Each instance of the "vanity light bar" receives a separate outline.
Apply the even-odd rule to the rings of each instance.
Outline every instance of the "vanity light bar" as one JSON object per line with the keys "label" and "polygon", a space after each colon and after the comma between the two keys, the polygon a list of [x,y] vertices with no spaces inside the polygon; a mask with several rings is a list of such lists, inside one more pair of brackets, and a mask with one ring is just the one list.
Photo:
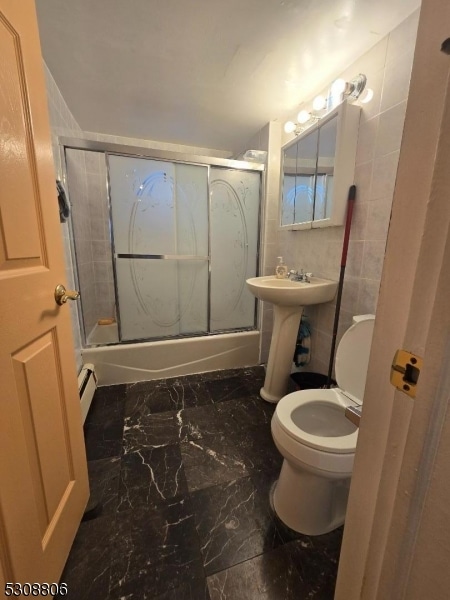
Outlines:
{"label": "vanity light bar", "polygon": [[[370,102],[374,94],[372,89],[366,88],[367,76],[361,73],[349,81],[339,78],[333,81],[330,87],[328,99],[321,95],[316,96],[312,103],[313,111],[320,112],[334,108],[346,98],[352,101],[359,99],[362,104]],[[287,121],[284,126],[285,133],[293,133],[297,136],[314,123],[320,120],[325,115],[318,115],[306,110],[301,110],[297,116],[297,122]]]}

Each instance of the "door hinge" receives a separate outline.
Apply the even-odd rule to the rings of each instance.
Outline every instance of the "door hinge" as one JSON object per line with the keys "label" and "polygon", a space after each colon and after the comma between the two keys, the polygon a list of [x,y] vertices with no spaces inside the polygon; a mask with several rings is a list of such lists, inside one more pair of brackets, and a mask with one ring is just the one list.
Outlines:
{"label": "door hinge", "polygon": [[393,360],[391,368],[390,379],[391,384],[395,386],[399,390],[414,398],[416,394],[416,389],[419,377],[423,364],[423,359],[420,357],[410,352],[400,349],[396,353]]}

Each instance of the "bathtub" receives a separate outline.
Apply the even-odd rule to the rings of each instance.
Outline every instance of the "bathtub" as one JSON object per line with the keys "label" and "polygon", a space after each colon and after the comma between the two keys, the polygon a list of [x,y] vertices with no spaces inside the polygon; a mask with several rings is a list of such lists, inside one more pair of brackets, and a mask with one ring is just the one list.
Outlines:
{"label": "bathtub", "polygon": [[[248,331],[243,332],[148,342],[95,347],[82,350],[83,362],[94,364],[99,386],[173,377],[216,370],[255,366],[259,364],[260,348],[260,331]],[[98,335],[107,337],[114,334],[111,328],[108,332],[103,325]],[[105,343],[106,339],[98,339],[98,343]]]}

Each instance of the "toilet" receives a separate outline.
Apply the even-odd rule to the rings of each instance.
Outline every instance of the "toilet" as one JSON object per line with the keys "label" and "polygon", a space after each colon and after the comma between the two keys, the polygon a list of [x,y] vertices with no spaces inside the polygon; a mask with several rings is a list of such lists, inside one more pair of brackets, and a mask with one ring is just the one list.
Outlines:
{"label": "toilet", "polygon": [[286,395],[278,402],[271,424],[273,439],[284,459],[279,478],[272,490],[271,503],[278,517],[291,529],[307,535],[318,535],[326,533],[342,525],[344,521],[358,433],[358,428],[344,416],[345,407],[361,405],[364,393],[375,317],[371,315],[354,316],[352,326],[344,333],[337,349],[335,364],[336,379],[339,387],[331,389],[302,390]]}

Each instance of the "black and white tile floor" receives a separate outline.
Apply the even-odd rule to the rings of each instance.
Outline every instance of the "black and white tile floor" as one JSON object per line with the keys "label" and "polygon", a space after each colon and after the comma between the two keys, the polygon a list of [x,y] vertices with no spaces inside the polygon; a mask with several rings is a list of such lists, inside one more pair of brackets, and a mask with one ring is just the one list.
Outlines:
{"label": "black and white tile floor", "polygon": [[68,583],[69,598],[79,600],[332,600],[342,533],[341,529],[319,537],[304,536],[287,529],[274,515],[269,504],[269,490],[279,473],[282,460],[272,441],[270,423],[274,407],[260,399],[258,393],[264,378],[264,368],[256,367],[133,384],[98,388],[85,425],[85,432],[92,500],[101,502],[102,509],[96,517],[81,524],[61,580]]}

